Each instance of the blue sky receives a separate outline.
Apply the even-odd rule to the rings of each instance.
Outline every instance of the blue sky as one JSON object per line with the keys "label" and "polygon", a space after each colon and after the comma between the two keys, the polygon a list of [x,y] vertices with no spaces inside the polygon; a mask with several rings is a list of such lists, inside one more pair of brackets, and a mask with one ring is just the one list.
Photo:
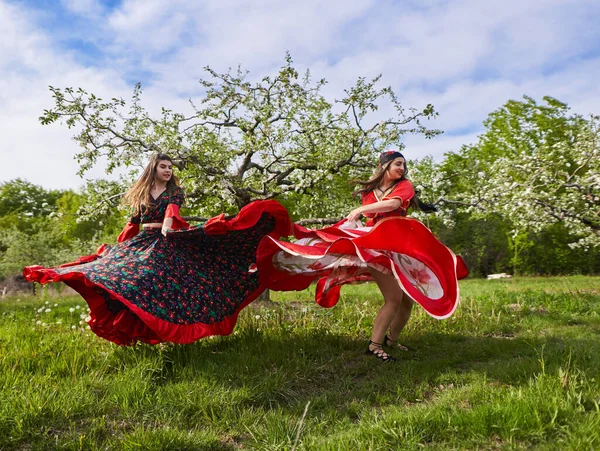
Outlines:
{"label": "blue sky", "polygon": [[[143,103],[151,112],[163,106],[189,114],[188,99],[201,91],[197,82],[207,64],[221,72],[240,64],[257,78],[274,72],[283,64],[285,52],[289,50],[298,69],[310,69],[314,77],[328,79],[326,95],[333,100],[361,76],[371,77],[383,73],[383,84],[391,85],[405,106],[420,108],[431,102],[441,115],[429,125],[446,132],[432,141],[417,136],[406,139],[408,158],[419,158],[429,154],[440,160],[444,153],[475,141],[488,114],[510,99],[550,95],[569,104],[574,112],[600,114],[600,2],[596,0],[385,0],[253,0],[0,0],[0,130],[2,134],[1,157],[10,169],[0,174],[0,182],[20,177],[48,188],[76,188],[82,185],[73,156],[78,149],[72,139],[73,132],[61,125],[41,126],[38,119],[44,109],[53,106],[47,85],[82,87],[101,96],[129,98],[134,84],[139,81],[144,85]],[[104,175],[101,164],[87,175],[93,179]]]}

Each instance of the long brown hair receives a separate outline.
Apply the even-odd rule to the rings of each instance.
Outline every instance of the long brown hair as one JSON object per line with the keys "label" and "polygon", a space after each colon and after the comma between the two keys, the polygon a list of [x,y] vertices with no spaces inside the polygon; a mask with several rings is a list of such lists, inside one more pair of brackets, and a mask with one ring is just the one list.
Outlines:
{"label": "long brown hair", "polygon": [[[156,205],[150,193],[152,187],[156,176],[156,169],[160,161],[168,161],[172,163],[171,157],[165,154],[157,153],[152,156],[139,179],[132,185],[123,197],[123,203],[133,207],[132,215],[136,216],[140,214],[145,210],[150,210],[155,209]],[[167,183],[167,193],[170,199],[177,187],[179,187],[179,179],[172,173],[170,180]]]}
{"label": "long brown hair", "polygon": [[[365,181],[357,180],[353,180],[349,183],[360,185],[362,186],[362,188],[353,192],[352,196],[357,196],[357,195],[370,192],[377,188],[383,179],[386,171],[394,160],[390,160],[383,164],[379,164],[375,172],[372,177]],[[404,161],[404,173],[400,179],[394,183],[393,187],[394,186],[401,181],[407,179],[406,175],[407,171],[406,161]]]}

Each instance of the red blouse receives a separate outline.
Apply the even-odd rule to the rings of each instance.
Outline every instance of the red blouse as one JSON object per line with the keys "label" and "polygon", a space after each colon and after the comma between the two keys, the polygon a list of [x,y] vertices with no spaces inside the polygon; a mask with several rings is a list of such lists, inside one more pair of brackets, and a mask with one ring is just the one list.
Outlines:
{"label": "red blouse", "polygon": [[362,206],[367,205],[386,200],[399,199],[403,202],[398,209],[382,213],[367,213],[363,215],[367,217],[366,226],[372,226],[380,220],[389,217],[406,216],[410,201],[414,196],[414,189],[411,182],[405,179],[398,182],[390,193],[386,195],[383,199],[379,199],[373,190],[362,195]]}
{"label": "red blouse", "polygon": [[156,205],[154,209],[150,210],[143,209],[142,215],[132,216],[130,220],[121,233],[118,238],[118,242],[122,242],[134,236],[139,232],[140,224],[151,223],[158,223],[163,222],[164,218],[173,217],[172,229],[176,229],[189,227],[188,223],[182,219],[179,213],[179,209],[182,204],[184,199],[183,190],[179,187],[177,187],[170,198],[166,189],[155,199]]}

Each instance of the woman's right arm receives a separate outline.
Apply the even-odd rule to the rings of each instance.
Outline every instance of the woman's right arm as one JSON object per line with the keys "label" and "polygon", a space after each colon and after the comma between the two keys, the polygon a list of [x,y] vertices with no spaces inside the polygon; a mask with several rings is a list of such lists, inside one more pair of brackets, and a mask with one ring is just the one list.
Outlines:
{"label": "woman's right arm", "polygon": [[402,203],[402,199],[398,198],[392,198],[394,199],[385,200],[361,206],[351,211],[347,218],[348,221],[353,221],[359,219],[361,215],[365,214],[374,213],[383,213],[395,210],[401,207]]}
{"label": "woman's right arm", "polygon": [[133,237],[139,233],[141,220],[140,215],[132,216],[118,237],[117,241],[120,243]]}

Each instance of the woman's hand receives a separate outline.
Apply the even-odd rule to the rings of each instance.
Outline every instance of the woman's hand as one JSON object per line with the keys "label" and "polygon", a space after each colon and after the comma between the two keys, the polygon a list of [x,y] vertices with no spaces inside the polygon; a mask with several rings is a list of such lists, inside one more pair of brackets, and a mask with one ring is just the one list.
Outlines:
{"label": "woman's hand", "polygon": [[357,208],[353,210],[352,210],[346,218],[349,222],[352,222],[358,220],[362,215],[362,213],[361,208]]}
{"label": "woman's hand", "polygon": [[171,217],[164,219],[163,224],[161,229],[161,233],[166,237],[167,233],[171,231],[172,230],[173,218]]}

